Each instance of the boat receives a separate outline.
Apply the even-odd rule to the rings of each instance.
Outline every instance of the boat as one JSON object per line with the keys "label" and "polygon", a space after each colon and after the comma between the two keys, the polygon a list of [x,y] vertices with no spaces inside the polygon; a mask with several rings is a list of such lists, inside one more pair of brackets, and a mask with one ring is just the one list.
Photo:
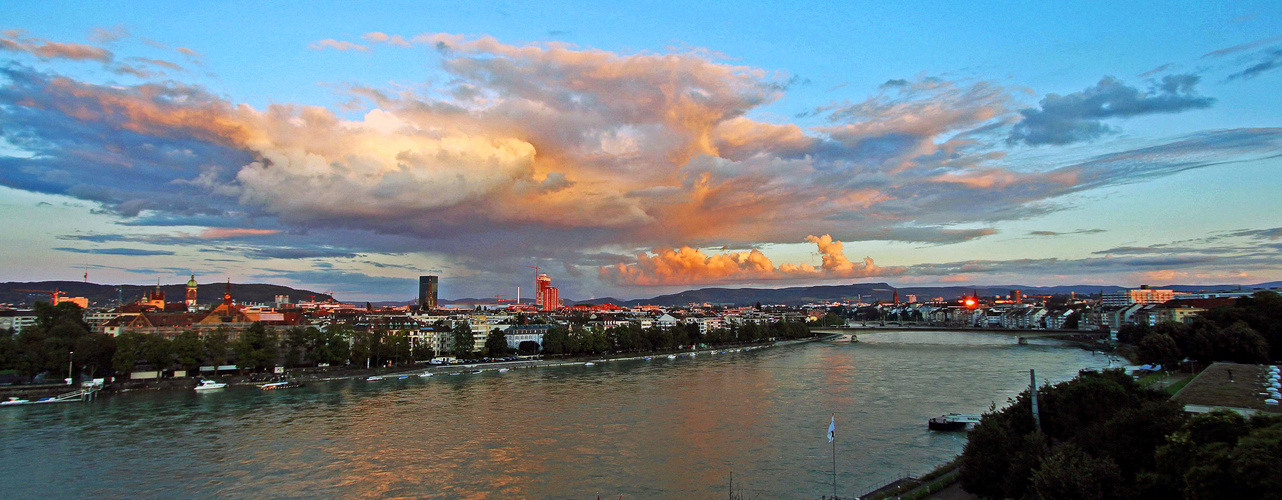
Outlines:
{"label": "boat", "polygon": [[380,381],[384,380],[384,377],[375,375],[371,376],[370,376],[365,380],[368,381]]}
{"label": "boat", "polygon": [[407,379],[408,377],[408,375],[402,375],[397,377],[399,379]]}
{"label": "boat", "polygon": [[650,356],[645,356],[643,359],[647,361],[652,360],[652,357]]}
{"label": "boat", "polygon": [[425,371],[418,376],[424,378],[428,377],[431,377],[433,374]]}
{"label": "boat", "polygon": [[0,405],[14,405],[27,404],[31,402],[29,400],[23,399],[16,397],[9,397],[7,401],[0,402]]}
{"label": "boat", "polygon": [[511,369],[508,368],[501,368],[497,371],[501,373],[507,372]]}
{"label": "boat", "polygon": [[671,355],[671,354],[666,357],[669,359],[676,359],[676,355]]}
{"label": "boat", "polygon": [[202,379],[199,383],[194,389],[197,391],[206,391],[220,389],[224,388],[229,384],[207,379]]}
{"label": "boat", "polygon": [[596,364],[593,362],[588,362],[584,363],[584,366],[593,366]]}
{"label": "boat", "polygon": [[259,387],[262,390],[279,390],[297,388],[304,386],[300,383],[287,381],[276,382],[265,384]]}
{"label": "boat", "polygon": [[928,429],[936,431],[957,431],[966,430],[967,426],[976,424],[980,421],[981,415],[967,414],[950,413],[929,419],[928,424]]}
{"label": "boat", "polygon": [[1027,345],[1028,343],[1028,339],[1024,337],[1020,336],[1022,337],[1018,337],[1017,342],[1020,345]]}
{"label": "boat", "polygon": [[855,334],[851,334],[850,337],[849,342],[853,343],[857,343],[858,341],[857,335]]}

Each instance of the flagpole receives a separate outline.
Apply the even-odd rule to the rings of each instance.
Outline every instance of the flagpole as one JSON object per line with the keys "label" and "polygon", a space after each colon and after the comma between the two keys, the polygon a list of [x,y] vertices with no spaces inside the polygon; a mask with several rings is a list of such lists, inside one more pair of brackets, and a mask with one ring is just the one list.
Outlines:
{"label": "flagpole", "polygon": [[837,500],[836,472],[835,449],[835,412],[832,416],[832,422],[830,425],[830,441],[832,445],[833,478],[833,496],[834,500]]}

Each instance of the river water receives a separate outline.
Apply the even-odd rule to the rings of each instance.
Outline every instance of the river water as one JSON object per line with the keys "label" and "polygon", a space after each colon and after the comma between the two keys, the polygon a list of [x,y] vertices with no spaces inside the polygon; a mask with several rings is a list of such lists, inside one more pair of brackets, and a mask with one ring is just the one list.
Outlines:
{"label": "river water", "polygon": [[641,360],[372,382],[353,380],[325,382],[283,392],[237,387],[200,394],[190,391],[125,393],[85,403],[0,408],[0,487],[5,498],[68,497],[315,497],[561,498],[712,498],[727,496],[730,473],[746,498],[813,498],[832,493],[833,447],[826,438],[830,417],[836,415],[836,485],[841,496],[853,496],[904,473],[922,473],[960,453],[965,434],[929,432],[925,420],[946,412],[981,413],[994,404],[1000,407],[1028,384],[1028,369],[1036,369],[1039,380],[1065,381],[1082,368],[1107,366],[1106,357],[1043,339],[1019,346],[1011,335],[968,332],[861,332],[859,343],[814,342],[690,358]]}

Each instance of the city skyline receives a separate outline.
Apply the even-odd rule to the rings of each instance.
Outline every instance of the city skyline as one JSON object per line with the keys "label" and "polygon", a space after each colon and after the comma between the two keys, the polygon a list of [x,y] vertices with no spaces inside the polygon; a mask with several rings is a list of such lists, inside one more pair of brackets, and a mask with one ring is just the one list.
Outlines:
{"label": "city skyline", "polygon": [[1059,6],[957,4],[926,9],[865,3],[777,7],[730,4],[548,5],[388,3],[366,10],[340,3],[179,5],[138,1],[127,5],[13,4],[0,30],[0,230],[4,281],[78,280],[84,271],[101,283],[178,282],[194,275],[310,287],[379,301],[416,296],[418,275],[439,275],[442,296],[485,297],[532,285],[531,265],[545,269],[566,299],[637,298],[701,287],[777,287],[880,280],[898,286],[1112,284],[1249,284],[1282,280],[1282,175],[1282,94],[1282,6],[1268,2],[1173,6],[1158,2],[1059,10]]}

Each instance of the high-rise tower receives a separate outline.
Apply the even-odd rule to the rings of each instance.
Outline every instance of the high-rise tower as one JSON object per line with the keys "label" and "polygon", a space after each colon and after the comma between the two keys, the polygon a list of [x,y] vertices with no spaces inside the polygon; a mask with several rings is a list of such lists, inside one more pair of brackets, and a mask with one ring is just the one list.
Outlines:
{"label": "high-rise tower", "polygon": [[436,309],[438,302],[438,277],[433,275],[422,275],[419,281],[419,293],[418,302],[419,306],[422,311],[430,311]]}

